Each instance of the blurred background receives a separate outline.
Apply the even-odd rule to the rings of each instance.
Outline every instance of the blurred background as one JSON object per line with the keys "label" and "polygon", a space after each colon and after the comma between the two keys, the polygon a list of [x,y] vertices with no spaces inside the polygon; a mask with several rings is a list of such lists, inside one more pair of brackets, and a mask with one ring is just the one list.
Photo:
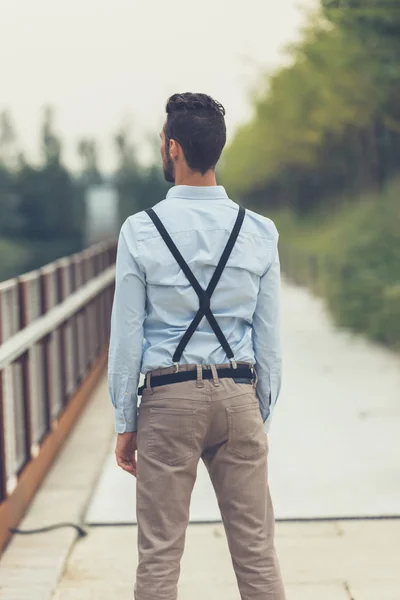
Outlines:
{"label": "blurred background", "polygon": [[167,3],[150,3],[71,0],[66,6],[49,0],[1,1],[0,53],[0,281],[26,272],[117,232],[125,217],[162,199],[167,189],[161,174],[157,135],[163,123],[165,99],[175,91],[204,91],[218,98],[226,107],[230,141],[218,175],[231,197],[275,219],[280,230],[283,269],[288,275],[326,298],[337,323],[396,347],[400,340],[400,228],[398,203],[400,143],[400,8],[397,1],[359,0],[284,0],[269,10],[262,0],[248,0],[245,11],[237,4],[205,0],[194,12],[178,0],[172,9]]}
{"label": "blurred background", "polygon": [[300,39],[289,48],[289,63],[262,78],[254,98],[252,118],[239,128],[225,157],[224,178],[231,190],[257,209],[268,212],[277,222],[281,235],[281,252],[284,271],[299,283],[306,284],[326,299],[337,324],[365,333],[373,339],[396,347],[400,341],[400,212],[399,208],[400,130],[400,5],[397,1],[355,0],[322,0],[306,20]]}
{"label": "blurred background", "polygon": [[[1,74],[0,119],[0,280],[12,277],[74,252],[107,235],[116,236],[119,226],[127,216],[162,199],[168,189],[161,174],[158,135],[164,121],[166,99],[177,91],[205,91],[225,104],[231,142],[239,125],[253,114],[253,92],[264,86],[265,74],[291,59],[282,51],[287,43],[301,36],[300,28],[308,19],[293,0],[283,0],[278,10],[263,12],[263,0],[250,0],[245,16],[239,6],[206,0],[192,12],[183,1],[175,2],[173,9],[166,2],[141,3],[124,0],[72,1],[65,5],[47,0],[21,0],[17,2],[1,0],[0,70]],[[267,20],[259,23],[253,16],[261,11]],[[228,172],[225,181],[231,184]]]}

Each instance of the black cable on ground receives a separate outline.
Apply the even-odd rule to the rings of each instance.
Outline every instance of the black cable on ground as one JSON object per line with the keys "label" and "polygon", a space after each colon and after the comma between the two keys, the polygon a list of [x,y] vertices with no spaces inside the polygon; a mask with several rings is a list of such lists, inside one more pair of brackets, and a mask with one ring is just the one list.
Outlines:
{"label": "black cable on ground", "polygon": [[52,525],[35,529],[23,530],[14,528],[10,528],[9,531],[14,534],[19,534],[28,535],[32,534],[43,533],[58,529],[67,527],[71,527],[75,529],[80,537],[84,537],[88,535],[88,532],[80,526],[76,524],[72,523],[60,523]]}

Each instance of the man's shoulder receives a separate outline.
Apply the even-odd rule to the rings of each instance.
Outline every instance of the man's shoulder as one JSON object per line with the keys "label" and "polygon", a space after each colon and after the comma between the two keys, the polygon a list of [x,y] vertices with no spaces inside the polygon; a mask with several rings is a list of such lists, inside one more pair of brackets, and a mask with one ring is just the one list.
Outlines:
{"label": "man's shoulder", "polygon": [[278,240],[279,235],[275,224],[270,218],[248,209],[246,209],[247,221],[248,226],[252,231],[256,235],[262,238],[265,238],[269,240]]}
{"label": "man's shoulder", "polygon": [[[133,234],[137,240],[144,239],[151,235],[154,235],[154,228],[151,220],[145,209],[128,217],[123,225],[123,228]],[[156,209],[160,207],[165,203],[165,199],[150,208]]]}
{"label": "man's shoulder", "polygon": [[[277,242],[279,235],[275,223],[269,218],[246,208],[246,218],[243,226],[242,231],[261,239]],[[144,210],[129,216],[122,227],[139,242],[159,234],[155,230],[153,223],[148,214]],[[171,210],[175,215],[178,208],[182,218],[182,206],[175,206],[173,200],[169,200],[163,199],[152,207],[162,220],[165,218],[170,221]],[[228,201],[224,209],[239,209],[238,205],[233,201]]]}

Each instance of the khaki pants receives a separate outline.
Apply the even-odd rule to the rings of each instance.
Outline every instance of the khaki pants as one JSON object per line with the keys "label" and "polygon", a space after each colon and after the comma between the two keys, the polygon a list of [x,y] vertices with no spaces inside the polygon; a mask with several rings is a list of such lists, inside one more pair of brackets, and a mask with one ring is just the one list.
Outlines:
{"label": "khaki pants", "polygon": [[[136,600],[176,600],[181,557],[184,549],[185,533],[189,518],[189,507],[199,460],[204,460],[216,493],[242,600],[285,600],[285,595],[274,545],[274,516],[267,480],[267,441],[253,384],[235,383],[233,379],[218,379],[216,368],[212,367],[214,379],[203,381],[201,367],[197,367],[198,375],[197,381],[177,383],[144,391],[139,412],[138,432],[137,507],[139,559],[135,592]],[[152,375],[173,372],[173,369],[162,369]],[[197,369],[192,364],[179,369]]]}

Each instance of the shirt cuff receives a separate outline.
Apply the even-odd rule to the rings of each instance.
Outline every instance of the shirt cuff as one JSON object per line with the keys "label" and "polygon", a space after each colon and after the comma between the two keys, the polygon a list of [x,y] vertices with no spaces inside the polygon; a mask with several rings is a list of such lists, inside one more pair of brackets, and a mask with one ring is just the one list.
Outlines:
{"label": "shirt cuff", "polygon": [[280,390],[280,379],[278,378],[270,377],[270,390],[269,394],[268,403],[269,408],[267,417],[264,421],[264,429],[266,433],[269,433],[271,425],[273,414],[278,398]]}
{"label": "shirt cuff", "polygon": [[115,428],[116,433],[135,432],[137,431],[137,407],[125,407],[123,408],[114,408]]}
{"label": "shirt cuff", "polygon": [[271,424],[272,418],[272,413],[270,413],[266,421],[264,421],[264,431],[268,434],[270,431]]}

